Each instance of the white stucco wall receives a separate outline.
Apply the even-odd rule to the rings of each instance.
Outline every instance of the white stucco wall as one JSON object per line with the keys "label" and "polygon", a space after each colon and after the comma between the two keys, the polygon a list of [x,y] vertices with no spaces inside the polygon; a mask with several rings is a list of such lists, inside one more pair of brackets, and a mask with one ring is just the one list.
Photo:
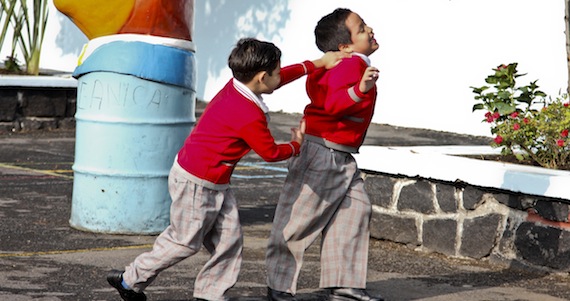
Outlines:
{"label": "white stucco wall", "polygon": [[[490,135],[488,125],[481,123],[483,112],[472,113],[471,109],[474,102],[470,86],[481,86],[493,67],[503,63],[518,62],[520,71],[529,73],[520,80],[528,81],[539,79],[538,83],[547,93],[557,94],[559,90],[565,90],[567,76],[564,27],[564,1],[504,0],[429,0],[379,1],[364,1],[324,1],[313,9],[302,9],[302,1],[292,1],[292,17],[283,31],[283,39],[274,41],[284,50],[283,64],[291,63],[319,55],[313,41],[312,29],[320,17],[339,6],[346,6],[359,13],[368,24],[373,27],[381,48],[371,56],[373,62],[381,71],[378,101],[374,122],[471,134]],[[303,82],[297,82],[295,86],[287,87],[268,98],[271,108],[295,112],[301,110],[306,100],[303,93]]]}
{"label": "white stucco wall", "polygon": [[[197,0],[194,39],[198,64],[198,98],[209,100],[231,76],[225,60],[238,37],[252,36],[273,41],[283,52],[282,65],[316,58],[321,55],[314,44],[313,28],[321,17],[338,7],[346,7],[358,13],[373,29],[381,48],[371,56],[373,64],[381,70],[378,103],[373,122],[478,135],[490,135],[488,126],[482,122],[484,112],[472,113],[473,97],[470,86],[481,86],[491,69],[502,63],[519,62],[519,71],[529,74],[519,79],[524,83],[538,79],[538,83],[547,94],[556,95],[567,88],[567,72],[564,29],[564,0],[389,0],[381,1],[359,0],[322,0],[314,1],[292,0],[257,0],[243,1]],[[81,47],[87,40],[73,25],[53,7],[41,60],[41,67],[72,71]],[[304,81],[300,80],[266,97],[269,107],[274,111],[301,112],[308,100],[304,91]]]}

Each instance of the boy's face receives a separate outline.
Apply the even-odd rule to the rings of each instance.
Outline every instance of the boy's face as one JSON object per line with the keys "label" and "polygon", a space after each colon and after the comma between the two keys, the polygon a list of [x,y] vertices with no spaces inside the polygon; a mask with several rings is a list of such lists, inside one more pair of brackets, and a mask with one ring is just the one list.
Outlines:
{"label": "boy's face", "polygon": [[367,25],[361,18],[357,13],[351,12],[347,18],[345,22],[347,29],[350,31],[352,44],[346,45],[345,50],[352,52],[357,52],[368,56],[376,51],[379,47],[378,43],[374,37],[373,29]]}
{"label": "boy's face", "polygon": [[266,72],[264,77],[263,78],[262,93],[269,94],[270,94],[279,86],[281,78],[280,77],[280,71],[281,67],[280,63],[278,63],[276,68],[275,69],[271,71],[271,75],[267,72]]}

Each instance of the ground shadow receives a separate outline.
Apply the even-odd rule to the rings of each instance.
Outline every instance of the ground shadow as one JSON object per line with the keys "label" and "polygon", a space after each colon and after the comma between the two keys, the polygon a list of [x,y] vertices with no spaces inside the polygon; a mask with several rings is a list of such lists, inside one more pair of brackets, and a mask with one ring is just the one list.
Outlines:
{"label": "ground shadow", "polygon": [[545,294],[563,298],[567,298],[569,296],[563,296],[565,292],[555,292],[556,283],[552,283],[552,289],[547,287],[532,285],[536,282],[545,277],[546,273],[537,271],[526,271],[516,268],[505,268],[507,269],[496,271],[487,271],[481,272],[473,271],[453,273],[438,275],[420,276],[400,278],[392,278],[381,281],[368,282],[368,287],[371,294],[381,294],[388,300],[411,300],[428,299],[440,296],[459,294],[470,291],[478,291],[505,286],[512,287],[519,283],[521,288],[526,288],[531,287],[533,292]]}

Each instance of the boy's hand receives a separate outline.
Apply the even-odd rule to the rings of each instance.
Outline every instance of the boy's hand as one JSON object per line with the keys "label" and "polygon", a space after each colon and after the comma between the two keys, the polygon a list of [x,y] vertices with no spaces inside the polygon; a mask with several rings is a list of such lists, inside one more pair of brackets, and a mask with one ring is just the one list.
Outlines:
{"label": "boy's hand", "polygon": [[291,141],[295,141],[301,145],[303,141],[304,135],[299,128],[291,128]]}
{"label": "boy's hand", "polygon": [[300,125],[299,128],[291,128],[291,134],[292,132],[291,140],[294,141],[298,142],[301,145],[303,141],[306,125],[305,119],[304,118],[300,121]]}
{"label": "boy's hand", "polygon": [[326,52],[320,59],[313,61],[316,69],[324,67],[327,69],[330,69],[337,65],[344,58],[350,57],[351,55],[350,53],[346,53],[338,51],[333,52],[331,50],[330,52]]}
{"label": "boy's hand", "polygon": [[359,88],[362,93],[367,93],[375,84],[378,78],[379,74],[379,70],[375,67],[368,67],[365,71],[360,82]]}

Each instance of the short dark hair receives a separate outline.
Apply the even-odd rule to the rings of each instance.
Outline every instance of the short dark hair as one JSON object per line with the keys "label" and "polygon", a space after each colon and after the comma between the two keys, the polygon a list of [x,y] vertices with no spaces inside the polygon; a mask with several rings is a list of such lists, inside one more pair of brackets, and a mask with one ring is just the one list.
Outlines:
{"label": "short dark hair", "polygon": [[323,52],[332,51],[338,51],[340,44],[352,44],[351,34],[346,25],[346,21],[349,15],[352,11],[345,8],[337,8],[331,13],[321,18],[321,19],[317,24],[315,28],[315,39],[317,47]]}
{"label": "short dark hair", "polygon": [[252,80],[256,74],[262,71],[267,71],[271,76],[271,72],[277,68],[281,58],[281,50],[272,43],[262,41],[252,38],[242,38],[237,43],[235,47],[232,51],[228,59],[228,64],[234,77],[241,82],[246,83]]}

